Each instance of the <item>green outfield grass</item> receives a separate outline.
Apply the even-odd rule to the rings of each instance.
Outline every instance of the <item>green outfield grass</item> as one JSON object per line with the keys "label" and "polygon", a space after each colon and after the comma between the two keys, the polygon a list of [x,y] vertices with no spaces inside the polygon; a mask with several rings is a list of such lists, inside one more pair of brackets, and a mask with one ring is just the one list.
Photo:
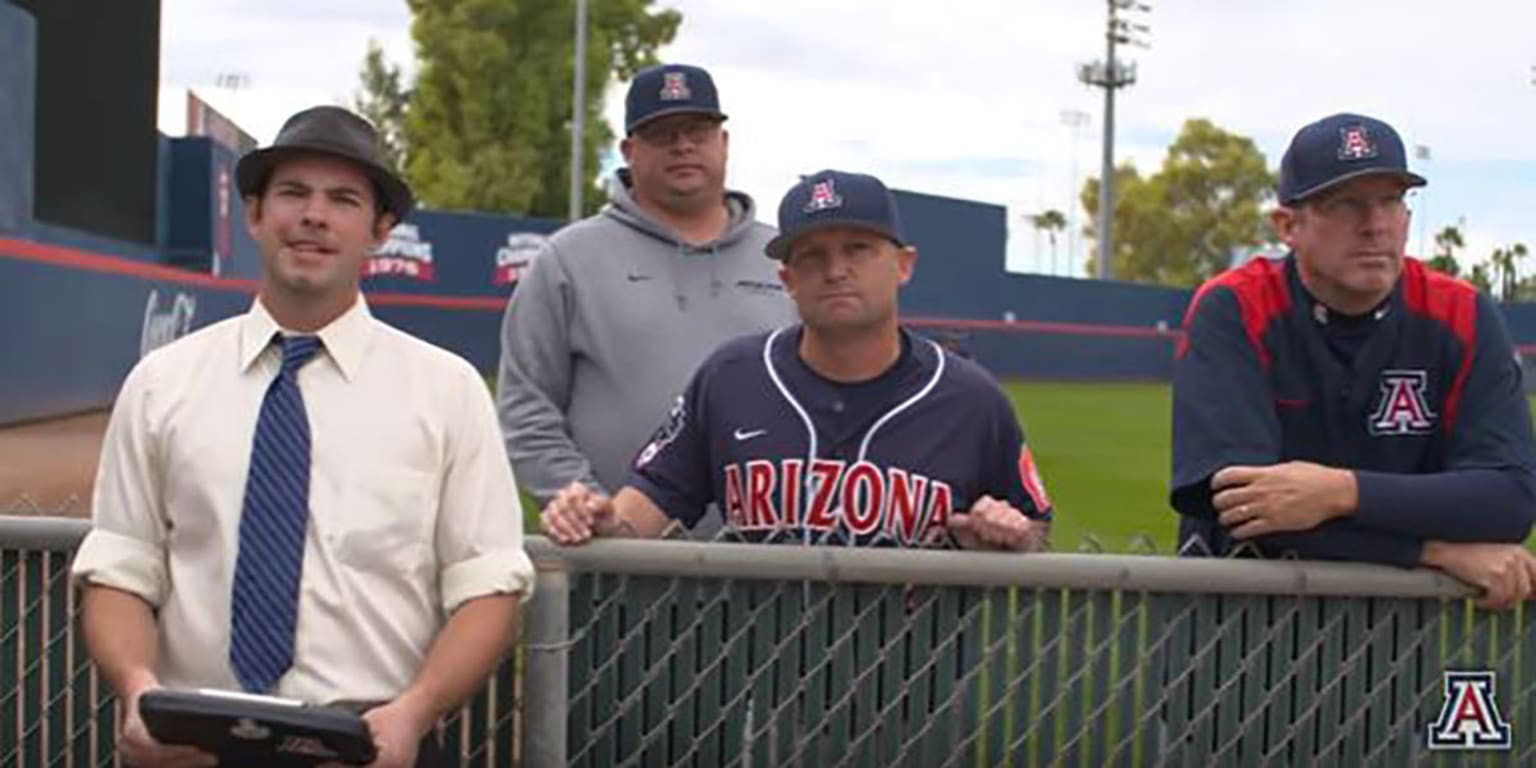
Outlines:
{"label": "green outfield grass", "polygon": [[[1170,459],[1170,387],[1162,383],[1008,382],[1004,385],[1023,426],[1057,513],[1053,529],[1053,548],[1057,551],[1074,551],[1085,545],[1102,547],[1105,551],[1120,552],[1153,548],[1160,553],[1172,552],[1177,518],[1166,503]],[[1150,538],[1138,543],[1139,536]]]}

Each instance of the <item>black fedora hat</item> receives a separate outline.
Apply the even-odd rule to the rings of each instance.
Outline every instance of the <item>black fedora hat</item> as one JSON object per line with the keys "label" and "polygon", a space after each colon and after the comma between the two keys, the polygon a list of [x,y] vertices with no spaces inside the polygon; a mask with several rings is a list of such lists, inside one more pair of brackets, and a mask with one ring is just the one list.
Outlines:
{"label": "black fedora hat", "polygon": [[404,220],[413,209],[414,199],[409,187],[385,164],[375,129],[367,120],[343,108],[334,106],[317,106],[298,112],[287,120],[270,146],[247,153],[239,161],[236,168],[237,186],[242,197],[251,197],[260,193],[273,169],[280,161],[297,155],[318,154],[336,157],[356,163],[373,180],[385,210],[393,214],[397,221]]}

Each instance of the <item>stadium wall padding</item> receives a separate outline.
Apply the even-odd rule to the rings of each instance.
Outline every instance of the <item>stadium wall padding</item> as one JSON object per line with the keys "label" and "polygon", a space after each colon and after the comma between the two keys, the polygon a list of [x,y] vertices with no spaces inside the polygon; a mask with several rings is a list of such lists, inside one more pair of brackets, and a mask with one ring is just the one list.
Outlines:
{"label": "stadium wall padding", "polygon": [[[160,250],[33,222],[24,238],[0,238],[0,320],[17,330],[0,340],[6,371],[0,378],[0,425],[110,405],[123,376],[145,348],[246,309],[260,273],[259,257],[245,233],[238,199],[230,202],[231,254],[216,277],[210,250],[218,248],[220,214],[203,199],[218,194],[221,160],[234,160],[228,152],[201,139],[167,141],[164,191],[174,210],[164,225],[166,245]],[[921,333],[952,345],[1001,376],[1061,380],[1167,380],[1188,290],[1002,273],[1001,208],[930,196],[903,197],[909,237],[921,249],[918,274],[901,297],[906,319]],[[383,321],[459,353],[483,371],[494,372],[499,352],[499,328],[506,300],[539,237],[559,226],[557,221],[422,210],[394,234],[362,282],[373,311]],[[1536,306],[1514,305],[1505,308],[1516,341],[1536,343]],[[165,267],[171,261],[202,265],[202,271]]]}
{"label": "stadium wall padding", "polygon": [[[0,342],[4,367],[0,377],[0,424],[100,408],[111,403],[124,376],[148,347],[243,310],[250,302],[250,287],[191,280],[168,268],[157,268],[122,259],[82,258],[83,251],[0,240],[0,326],[12,329]],[[108,261],[119,269],[92,269],[87,264]],[[18,252],[54,257],[50,260],[17,257]],[[142,268],[138,274],[122,270],[123,264]]]}
{"label": "stadium wall padding", "polygon": [[36,28],[32,16],[17,6],[0,0],[0,231],[18,232],[32,219],[36,57]]}

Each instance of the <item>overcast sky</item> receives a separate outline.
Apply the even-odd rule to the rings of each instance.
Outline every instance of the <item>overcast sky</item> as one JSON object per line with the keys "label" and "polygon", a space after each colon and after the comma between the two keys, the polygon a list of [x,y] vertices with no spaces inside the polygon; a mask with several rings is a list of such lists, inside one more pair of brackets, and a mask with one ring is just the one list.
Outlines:
{"label": "overcast sky", "polygon": [[[1076,64],[1103,57],[1104,2],[1077,0],[662,0],[683,12],[682,29],[661,58],[703,65],[714,73],[731,129],[730,184],[755,196],[766,220],[797,175],[827,167],[870,172],[901,188],[1005,204],[1010,217],[1009,267],[1061,273],[1078,265],[1060,249],[1055,260],[1024,219],[1038,210],[1076,208],[1074,187],[1099,170],[1103,92],[1077,83]],[[1429,146],[1432,158],[1416,166],[1431,182],[1418,202],[1409,250],[1418,250],[1419,235],[1463,219],[1474,257],[1517,240],[1536,247],[1536,53],[1530,44],[1536,6],[1531,0],[1432,1],[1428,0],[1151,0],[1149,49],[1129,49],[1140,79],[1118,98],[1116,155],[1150,173],[1185,119],[1200,116],[1255,139],[1273,167],[1296,128],[1337,110],[1365,112],[1394,123],[1409,144]],[[369,37],[380,40],[391,58],[410,69],[409,13],[403,0],[163,0],[161,128],[172,136],[184,132],[183,93],[190,86],[266,144],[287,115],[312,104],[350,100]],[[609,90],[609,122],[621,124],[623,85]],[[1088,113],[1090,124],[1074,133],[1061,119],[1071,109]],[[243,74],[247,85],[236,91],[215,87],[221,73]]]}

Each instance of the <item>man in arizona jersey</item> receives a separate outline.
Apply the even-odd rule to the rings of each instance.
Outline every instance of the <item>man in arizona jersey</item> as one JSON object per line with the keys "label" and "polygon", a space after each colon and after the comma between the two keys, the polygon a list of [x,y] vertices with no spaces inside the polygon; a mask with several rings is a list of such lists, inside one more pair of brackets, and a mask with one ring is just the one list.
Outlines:
{"label": "man in arizona jersey", "polygon": [[545,509],[542,527],[556,542],[576,545],[595,535],[659,536],[675,521],[692,527],[712,504],[723,512],[725,527],[748,540],[907,546],[954,542],[964,547],[1026,551],[1042,548],[1052,509],[1009,401],[982,368],[900,328],[896,311],[898,288],[911,278],[917,251],[905,243],[893,197],[878,178],[825,170],[802,180],[785,195],[779,210],[780,235],[767,245],[768,256],[781,261],[780,276],[797,305],[802,324],[728,342],[701,366],[653,439],[638,455],[629,484],[610,500],[577,483],[567,487]]}
{"label": "man in arizona jersey", "polygon": [[1504,607],[1532,595],[1536,562],[1521,546],[1536,511],[1536,451],[1519,366],[1497,307],[1468,284],[1435,272],[1404,254],[1410,217],[1404,195],[1426,181],[1407,170],[1402,140],[1386,122],[1342,113],[1301,128],[1282,160],[1274,229],[1292,250],[1282,262],[1259,259],[1214,278],[1198,290],[1188,311],[1174,373],[1172,505],[1182,514],[1180,539],[1186,551],[1195,536],[1218,555],[1247,540],[1263,553],[1437,567],[1485,591],[1484,605]]}

